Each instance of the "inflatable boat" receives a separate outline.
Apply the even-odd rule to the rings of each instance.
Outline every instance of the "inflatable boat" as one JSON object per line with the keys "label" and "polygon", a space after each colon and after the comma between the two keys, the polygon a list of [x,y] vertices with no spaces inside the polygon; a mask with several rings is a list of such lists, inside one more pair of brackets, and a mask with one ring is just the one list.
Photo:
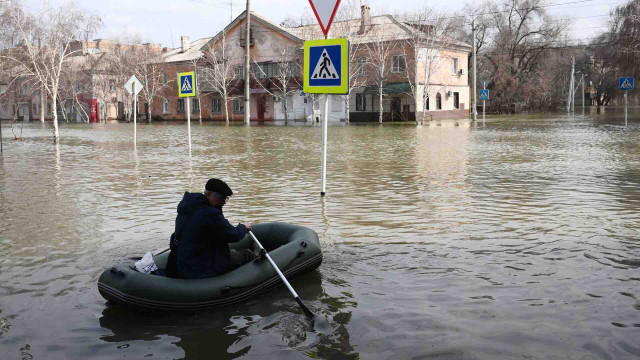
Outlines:
{"label": "inflatable boat", "polygon": [[[197,310],[217,307],[237,303],[263,293],[270,288],[283,283],[267,259],[257,259],[227,273],[212,278],[200,279],[177,279],[138,272],[132,263],[113,266],[102,273],[98,281],[98,288],[101,295],[111,303],[140,308],[170,310]],[[322,254],[318,237],[315,231],[305,227],[284,223],[274,223],[254,224],[252,231],[288,280],[289,279],[317,268],[322,263]],[[230,244],[230,248],[236,249],[249,248],[253,242],[248,233],[243,240]],[[168,253],[153,257],[158,268],[163,269],[166,265]]]}

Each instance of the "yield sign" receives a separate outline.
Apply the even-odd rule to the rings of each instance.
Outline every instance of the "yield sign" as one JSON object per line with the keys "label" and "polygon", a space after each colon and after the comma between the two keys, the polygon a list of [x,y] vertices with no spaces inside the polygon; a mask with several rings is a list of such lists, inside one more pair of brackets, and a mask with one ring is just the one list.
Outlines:
{"label": "yield sign", "polygon": [[339,5],[341,0],[308,0],[312,8],[320,26],[326,38],[333,21]]}

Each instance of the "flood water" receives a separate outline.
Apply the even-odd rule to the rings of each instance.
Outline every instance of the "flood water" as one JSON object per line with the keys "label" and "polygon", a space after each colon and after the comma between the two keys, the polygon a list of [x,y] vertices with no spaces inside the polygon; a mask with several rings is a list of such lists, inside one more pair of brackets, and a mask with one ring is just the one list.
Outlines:
{"label": "flood water", "polygon": [[[227,126],[194,123],[192,156],[188,154],[185,124],[139,125],[137,150],[132,149],[132,124],[61,124],[61,144],[53,146],[49,125],[25,124],[22,141],[12,141],[8,123],[3,123],[4,155],[0,163],[0,359],[236,359],[569,359],[639,359],[640,355],[640,121],[626,126],[618,114],[568,117],[555,115],[492,119],[485,125],[446,123],[442,126],[358,125],[329,127],[327,197],[320,199],[321,131],[320,126]],[[96,280],[103,270],[129,257],[167,248],[177,205],[184,191],[201,191],[208,177],[225,178],[235,193],[224,209],[231,223],[283,221],[310,227],[319,234],[325,259],[319,269],[293,280],[292,285],[323,326],[309,323],[283,286],[244,303],[215,310],[179,314],[130,312],[108,304],[98,293]]]}

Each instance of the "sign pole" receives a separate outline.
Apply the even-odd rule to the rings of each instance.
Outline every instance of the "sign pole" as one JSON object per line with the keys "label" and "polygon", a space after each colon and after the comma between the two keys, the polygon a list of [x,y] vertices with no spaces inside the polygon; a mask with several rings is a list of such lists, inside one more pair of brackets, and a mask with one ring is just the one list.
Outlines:
{"label": "sign pole", "polygon": [[191,128],[190,124],[191,120],[191,115],[190,106],[191,98],[188,97],[185,99],[187,104],[186,109],[187,113],[187,117],[188,137],[188,141],[189,151],[191,151]]}
{"label": "sign pole", "polygon": [[624,98],[625,104],[625,126],[629,125],[628,124],[627,120],[628,118],[627,104],[628,100],[627,101],[628,95],[628,90],[625,90]]}
{"label": "sign pole", "polygon": [[133,103],[134,103],[133,109],[134,121],[134,147],[136,146],[137,142],[137,99],[136,86],[135,82],[133,82],[132,87],[132,91],[134,99]]}
{"label": "sign pole", "polygon": [[[486,101],[487,100],[483,99],[483,127],[485,124],[485,111]],[[483,87],[485,91],[486,89],[486,81],[483,81]]]}
{"label": "sign pole", "polygon": [[[325,94],[324,110],[323,119],[323,128],[322,132],[323,150],[322,158],[321,177],[322,177],[321,184],[321,197],[324,197],[326,193],[326,176],[327,146],[328,124],[328,106],[329,94]],[[328,37],[325,33],[325,41]]]}

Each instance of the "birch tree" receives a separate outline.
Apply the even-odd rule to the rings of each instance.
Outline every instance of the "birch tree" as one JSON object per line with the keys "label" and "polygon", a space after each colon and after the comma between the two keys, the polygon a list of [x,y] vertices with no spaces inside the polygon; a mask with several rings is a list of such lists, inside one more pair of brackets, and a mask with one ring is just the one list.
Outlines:
{"label": "birch tree", "polygon": [[384,88],[391,70],[391,55],[395,52],[399,42],[389,36],[385,32],[382,26],[371,31],[365,46],[365,51],[370,61],[367,63],[368,69],[378,90],[379,106],[379,123],[382,124],[384,108],[383,104]]}
{"label": "birch tree", "polygon": [[230,99],[228,95],[233,83],[239,81],[235,77],[234,70],[234,66],[239,60],[240,53],[229,44],[223,31],[221,40],[209,46],[205,52],[204,61],[207,66],[202,68],[203,74],[201,81],[203,86],[217,94],[221,97],[224,110],[225,121],[229,125],[229,112],[228,103]]}
{"label": "birch tree", "polygon": [[160,53],[145,45],[133,47],[133,53],[137,61],[134,65],[134,73],[143,85],[143,88],[139,94],[148,105],[148,122],[152,122],[152,113],[153,103],[155,99],[164,99],[162,96],[165,90],[169,88],[170,76],[166,75],[163,63],[163,59]]}
{"label": "birch tree", "polygon": [[38,85],[45,89],[52,101],[53,129],[54,143],[58,143],[59,139],[57,108],[58,95],[60,88],[62,75],[65,65],[72,56],[77,55],[75,51],[70,51],[70,42],[93,33],[101,26],[101,20],[97,17],[88,14],[73,1],[69,1],[58,8],[45,8],[39,16],[31,16],[14,8],[9,10],[11,18],[25,48],[24,56],[10,59],[22,65],[29,71],[28,76],[32,77]]}
{"label": "birch tree", "polygon": [[428,97],[433,76],[447,63],[442,57],[443,50],[454,45],[454,39],[448,36],[458,24],[454,17],[445,16],[428,7],[424,6],[416,11],[402,16],[404,27],[408,34],[403,44],[406,62],[406,75],[410,90],[408,94],[414,101],[416,112],[422,107],[421,118],[416,117],[416,124],[424,124],[425,114],[425,105]]}
{"label": "birch tree", "polygon": [[273,49],[277,54],[276,61],[267,63],[259,63],[254,60],[255,71],[252,71],[252,75],[258,84],[268,93],[273,96],[279,96],[282,98],[281,103],[285,119],[285,124],[288,124],[288,114],[287,99],[290,95],[298,92],[302,87],[300,83],[302,70],[301,65],[300,53],[298,48],[287,48]]}

